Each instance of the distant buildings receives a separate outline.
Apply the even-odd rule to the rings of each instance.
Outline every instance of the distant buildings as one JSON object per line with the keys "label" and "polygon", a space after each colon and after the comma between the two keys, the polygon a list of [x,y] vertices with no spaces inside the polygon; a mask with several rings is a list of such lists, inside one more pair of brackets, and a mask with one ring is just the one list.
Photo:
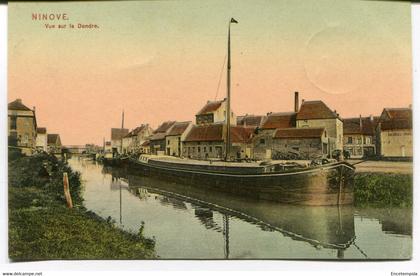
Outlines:
{"label": "distant buildings", "polygon": [[251,157],[259,160],[272,158],[273,150],[273,136],[276,131],[280,129],[287,129],[296,127],[296,112],[286,112],[280,113],[268,113],[266,117],[262,120],[260,126],[256,129],[256,134],[253,138],[253,152]]}
{"label": "distant buildings", "polygon": [[37,124],[35,112],[35,108],[31,109],[24,105],[21,99],[16,99],[16,100],[8,104],[8,134],[9,146],[17,148],[24,154],[29,155],[33,154],[36,148]]}
{"label": "distant buildings", "polygon": [[299,110],[296,116],[296,128],[325,128],[328,139],[328,148],[327,152],[329,156],[336,150],[343,151],[343,124],[342,120],[339,116],[336,111],[332,111],[324,102],[320,101],[303,101]]}
{"label": "distant buildings", "polygon": [[48,151],[47,140],[47,129],[44,127],[39,127],[37,128],[36,147],[37,151],[41,151],[46,152]]}
{"label": "distant buildings", "polygon": [[111,131],[111,145],[112,153],[115,153],[122,154],[122,141],[123,137],[127,135],[129,131],[128,129],[122,128],[112,128]]}
{"label": "distant buildings", "polygon": [[328,136],[325,128],[286,128],[284,129],[278,129],[273,133],[272,143],[274,152],[272,158],[275,159],[287,159],[292,158],[313,159],[320,158],[327,155],[328,151]]}
{"label": "distant buildings", "polygon": [[140,153],[140,147],[153,132],[153,129],[147,124],[142,124],[141,126],[137,127],[131,131],[125,136],[123,138],[123,153]]}
{"label": "distant buildings", "polygon": [[[226,124],[209,124],[205,125],[194,125],[187,135],[183,143],[183,156],[185,157],[197,159],[208,159],[210,158],[219,159],[224,157],[225,149],[225,142]],[[231,155],[239,158],[243,158],[247,157],[247,153],[250,154],[252,145],[251,144],[251,139],[255,128],[250,128],[239,126],[233,126],[231,129],[231,140],[232,146],[231,151]]]}
{"label": "distant buildings", "polygon": [[181,156],[183,148],[183,140],[184,142],[186,136],[189,132],[191,129],[193,125],[191,121],[186,121],[188,122],[177,122],[169,129],[167,134],[165,138],[166,138],[166,154],[172,156]]}
{"label": "distant buildings", "polygon": [[379,118],[374,116],[364,117],[360,116],[359,118],[349,118],[343,119],[344,137],[344,150],[350,154],[350,158],[356,158],[371,157],[376,156],[378,152],[376,146],[376,129]]}
{"label": "distant buildings", "polygon": [[159,126],[149,138],[150,143],[149,145],[150,149],[150,153],[155,154],[165,154],[166,152],[166,136],[169,131],[171,128],[176,122],[174,121],[166,121]]}
{"label": "distant buildings", "polygon": [[411,108],[384,108],[379,118],[379,121],[376,129],[377,143],[377,147],[381,157],[413,157],[413,144],[412,121],[412,112]]}
{"label": "distant buildings", "polygon": [[[227,102],[226,97],[225,99],[216,101],[208,101],[200,110],[196,115],[196,124],[198,125],[218,123],[224,123],[226,120],[226,110],[227,106],[226,105]],[[236,125],[236,117],[232,111],[230,121],[232,125]]]}
{"label": "distant buildings", "polygon": [[47,142],[48,152],[53,154],[57,154],[61,153],[62,145],[61,141],[60,136],[59,134],[47,134]]}

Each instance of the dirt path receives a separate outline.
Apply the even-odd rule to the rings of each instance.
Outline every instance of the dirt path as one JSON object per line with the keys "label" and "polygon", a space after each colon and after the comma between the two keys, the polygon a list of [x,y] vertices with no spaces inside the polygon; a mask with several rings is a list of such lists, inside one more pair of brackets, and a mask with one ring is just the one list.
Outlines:
{"label": "dirt path", "polygon": [[[413,166],[412,162],[406,162],[384,161],[370,161],[361,162],[362,161],[363,160],[348,160],[349,163],[354,164],[356,168],[356,172],[378,172],[391,173],[408,174],[412,174],[413,172]],[[357,164],[358,162],[362,163]]]}

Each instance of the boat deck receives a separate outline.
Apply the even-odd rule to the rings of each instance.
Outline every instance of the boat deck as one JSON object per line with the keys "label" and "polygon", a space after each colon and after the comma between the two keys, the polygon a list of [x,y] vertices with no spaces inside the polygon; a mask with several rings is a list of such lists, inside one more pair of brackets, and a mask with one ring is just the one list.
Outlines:
{"label": "boat deck", "polygon": [[190,165],[206,165],[225,167],[235,167],[252,168],[263,167],[269,165],[271,166],[277,164],[287,165],[288,164],[296,166],[297,165],[308,167],[312,161],[308,160],[273,160],[268,163],[263,163],[263,161],[239,162],[228,162],[220,160],[199,160],[169,156],[147,155],[142,155],[139,159],[140,163],[142,159],[161,161],[169,163],[181,164]]}

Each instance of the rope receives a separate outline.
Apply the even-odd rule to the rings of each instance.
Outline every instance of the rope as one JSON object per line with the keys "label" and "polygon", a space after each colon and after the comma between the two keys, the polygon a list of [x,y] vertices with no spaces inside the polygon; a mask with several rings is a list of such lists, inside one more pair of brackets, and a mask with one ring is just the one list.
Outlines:
{"label": "rope", "polygon": [[214,100],[216,100],[219,92],[221,81],[223,71],[226,63],[227,55],[226,53],[225,55],[222,67],[220,72],[218,84],[216,94]]}

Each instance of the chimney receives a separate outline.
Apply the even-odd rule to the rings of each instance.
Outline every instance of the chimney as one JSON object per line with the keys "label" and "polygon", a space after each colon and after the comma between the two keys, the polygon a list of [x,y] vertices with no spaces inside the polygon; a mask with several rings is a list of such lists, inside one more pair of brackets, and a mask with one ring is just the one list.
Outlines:
{"label": "chimney", "polygon": [[369,118],[370,116],[370,121],[373,122],[373,115],[371,113],[370,115]]}
{"label": "chimney", "polygon": [[22,101],[19,97],[17,100],[16,98],[16,102],[21,103],[22,103]]}
{"label": "chimney", "polygon": [[294,111],[297,113],[299,110],[299,93],[297,90],[294,95]]}
{"label": "chimney", "polygon": [[362,128],[362,117],[363,116],[359,115],[359,126],[361,130]]}
{"label": "chimney", "polygon": [[301,104],[303,104],[305,100],[303,98],[301,101]]}

